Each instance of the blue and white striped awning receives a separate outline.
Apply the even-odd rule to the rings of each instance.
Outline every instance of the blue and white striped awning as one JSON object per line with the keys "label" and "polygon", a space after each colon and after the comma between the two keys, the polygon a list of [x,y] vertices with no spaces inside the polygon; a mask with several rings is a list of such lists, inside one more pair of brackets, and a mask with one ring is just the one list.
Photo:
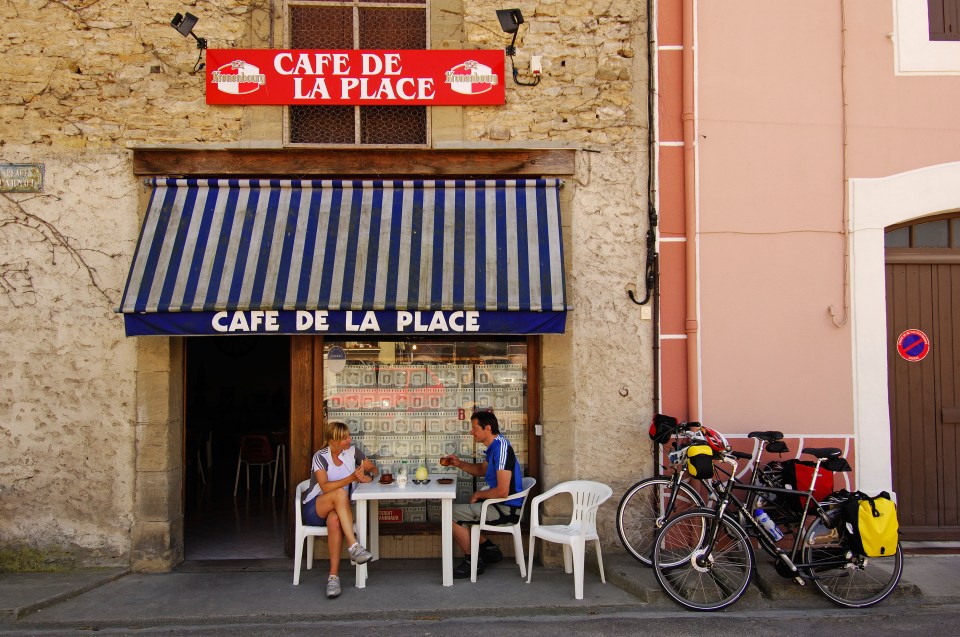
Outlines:
{"label": "blue and white striped awning", "polygon": [[[159,179],[149,182],[153,189],[120,308],[127,317],[153,317],[141,319],[166,326],[131,332],[128,319],[128,333],[207,333],[196,329],[197,317],[175,317],[184,313],[219,316],[223,326],[223,312],[448,312],[510,313],[511,317],[546,313],[559,320],[546,329],[514,329],[498,324],[497,332],[562,331],[566,305],[558,180],[341,181],[202,179]],[[177,329],[163,322],[189,321],[194,327]]]}

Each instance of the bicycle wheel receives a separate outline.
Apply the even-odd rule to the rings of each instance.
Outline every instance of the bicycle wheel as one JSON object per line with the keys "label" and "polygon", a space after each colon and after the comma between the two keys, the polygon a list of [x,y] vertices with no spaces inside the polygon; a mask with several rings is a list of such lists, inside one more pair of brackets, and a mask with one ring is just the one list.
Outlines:
{"label": "bicycle wheel", "polygon": [[[708,509],[694,509],[675,516],[664,525],[656,539],[652,557],[655,576],[666,593],[678,603],[690,609],[709,611],[722,609],[732,604],[742,596],[750,582],[754,561],[753,549],[743,528],[728,516],[718,517],[715,511]],[[716,526],[716,540],[708,546]]]}
{"label": "bicycle wheel", "polygon": [[851,554],[845,546],[844,538],[845,532],[840,528],[838,534],[832,535],[820,519],[810,526],[804,540],[803,561],[812,575],[814,584],[828,599],[841,606],[853,608],[868,607],[881,601],[890,595],[898,583],[903,570],[903,558],[899,543],[895,555],[882,557],[867,557]]}
{"label": "bicycle wheel", "polygon": [[635,484],[622,496],[617,511],[616,524],[619,537],[624,546],[633,557],[645,565],[650,565],[654,539],[658,531],[671,515],[704,505],[703,499],[690,485],[681,482],[671,511],[666,511],[673,488],[673,480],[666,477],[656,477],[643,480]]}

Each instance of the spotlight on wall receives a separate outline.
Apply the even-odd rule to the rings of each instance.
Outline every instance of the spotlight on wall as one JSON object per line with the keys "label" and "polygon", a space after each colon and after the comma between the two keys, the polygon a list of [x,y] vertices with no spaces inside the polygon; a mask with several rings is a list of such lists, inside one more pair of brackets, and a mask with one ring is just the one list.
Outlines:
{"label": "spotlight on wall", "polygon": [[205,67],[200,61],[203,52],[207,47],[207,40],[196,35],[192,30],[200,18],[188,12],[184,15],[180,13],[176,13],[170,24],[184,37],[191,36],[197,41],[197,47],[200,51],[197,62],[195,63],[193,71],[195,73],[199,70]]}
{"label": "spotlight on wall", "polygon": [[539,56],[534,56],[537,60],[536,68],[533,69],[535,77],[533,81],[529,82],[524,82],[519,79],[519,74],[515,66],[514,59],[517,50],[515,44],[520,25],[524,23],[524,19],[519,9],[501,9],[496,11],[497,16],[501,27],[504,32],[513,36],[511,42],[505,49],[505,54],[510,57],[511,63],[512,73],[515,84],[523,86],[536,86],[540,81],[541,77],[539,67]]}
{"label": "spotlight on wall", "polygon": [[521,11],[518,9],[503,9],[495,11],[503,31],[508,34],[513,34],[513,38],[510,45],[506,49],[506,55],[511,56],[515,55],[516,51],[515,46],[516,37],[520,26],[524,21]]}
{"label": "spotlight on wall", "polygon": [[207,45],[206,39],[198,37],[193,31],[194,26],[198,23],[199,18],[190,13],[183,14],[176,13],[170,24],[184,37],[189,35],[195,38],[199,49],[205,49]]}

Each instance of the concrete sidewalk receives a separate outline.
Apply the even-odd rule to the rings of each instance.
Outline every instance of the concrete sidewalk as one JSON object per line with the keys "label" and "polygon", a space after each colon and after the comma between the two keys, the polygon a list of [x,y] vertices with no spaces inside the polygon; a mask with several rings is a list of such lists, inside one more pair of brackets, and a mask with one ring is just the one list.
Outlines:
{"label": "concrete sidewalk", "polygon": [[[574,600],[573,579],[560,569],[535,566],[531,584],[520,577],[518,568],[508,560],[489,568],[474,585],[468,580],[456,580],[453,587],[442,587],[439,560],[382,560],[371,565],[367,588],[355,589],[352,568],[342,572],[343,595],[335,600],[325,599],[326,572],[322,561],[317,569],[303,572],[299,586],[292,586],[292,561],[286,560],[239,562],[199,568],[188,565],[164,574],[137,574],[118,569],[49,573],[0,574],[0,632],[18,632],[44,628],[85,629],[179,625],[201,625],[365,619],[442,619],[447,617],[518,616],[656,611],[686,613],[663,594],[650,571],[625,554],[605,554],[606,585],[588,568],[582,600]],[[960,555],[907,555],[904,575],[896,593],[883,604],[960,602]],[[810,586],[803,587],[776,575],[767,559],[758,559],[758,572],[749,591],[732,609],[835,607]]]}

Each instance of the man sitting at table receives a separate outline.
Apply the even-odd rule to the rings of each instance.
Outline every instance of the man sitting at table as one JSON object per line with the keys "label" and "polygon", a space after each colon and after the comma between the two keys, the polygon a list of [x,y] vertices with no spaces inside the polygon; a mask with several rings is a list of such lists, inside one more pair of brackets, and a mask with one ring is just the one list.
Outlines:
{"label": "man sitting at table", "polygon": [[[469,524],[479,522],[482,506],[482,500],[507,497],[522,490],[522,470],[513,448],[507,439],[500,435],[498,420],[492,412],[480,411],[471,415],[471,433],[475,441],[487,446],[485,460],[479,463],[466,462],[453,454],[445,457],[449,465],[456,467],[471,475],[483,478],[490,487],[473,493],[469,504],[453,504],[453,537],[464,553],[465,559],[453,572],[454,579],[470,578],[471,566]],[[522,498],[491,505],[499,514],[499,518],[488,510],[488,522],[492,524],[518,522]],[[477,570],[478,575],[484,572],[485,563],[496,563],[504,557],[498,546],[481,533]]]}

